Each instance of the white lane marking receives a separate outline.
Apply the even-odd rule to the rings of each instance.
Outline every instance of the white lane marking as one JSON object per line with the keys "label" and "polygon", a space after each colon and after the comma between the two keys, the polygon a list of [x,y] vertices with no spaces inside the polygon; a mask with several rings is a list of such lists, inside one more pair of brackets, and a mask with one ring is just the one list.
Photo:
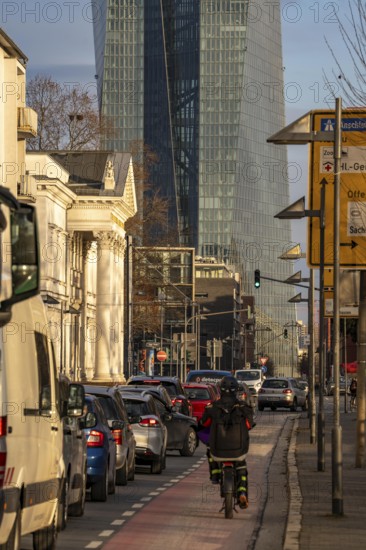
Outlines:
{"label": "white lane marking", "polygon": [[126,511],[121,515],[124,516],[131,516],[135,514],[135,511]]}
{"label": "white lane marking", "polygon": [[103,541],[94,541],[90,542],[87,546],[84,547],[87,548],[97,548],[103,544]]}
{"label": "white lane marking", "polygon": [[154,496],[160,495],[159,494],[159,492],[155,491],[151,492],[150,491],[149,495]]}
{"label": "white lane marking", "polygon": [[160,487],[162,488],[156,488],[158,489],[156,490],[161,492],[166,490],[166,487]]}
{"label": "white lane marking", "polygon": [[106,530],[102,531],[99,535],[101,537],[108,537],[112,535],[115,531],[113,530]]}
{"label": "white lane marking", "polygon": [[[140,499],[142,502],[147,502],[152,500],[152,497],[144,497]],[[155,493],[158,494],[160,493]]]}
{"label": "white lane marking", "polygon": [[137,509],[139,509],[143,507],[144,505],[144,503],[137,503],[133,504],[132,508]]}
{"label": "white lane marking", "polygon": [[165,482],[164,487],[169,487],[173,486],[173,483],[166,483]]}
{"label": "white lane marking", "polygon": [[121,525],[125,523],[125,520],[121,519],[118,519],[114,520],[112,523],[111,521],[111,525]]}

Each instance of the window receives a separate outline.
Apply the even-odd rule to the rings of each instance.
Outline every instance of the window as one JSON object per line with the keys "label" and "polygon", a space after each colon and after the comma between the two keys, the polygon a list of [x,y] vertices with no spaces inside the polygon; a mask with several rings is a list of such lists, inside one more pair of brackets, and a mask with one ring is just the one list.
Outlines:
{"label": "window", "polygon": [[47,337],[39,332],[35,332],[35,338],[38,370],[39,386],[39,403],[40,411],[50,413],[52,405],[51,383],[50,366]]}

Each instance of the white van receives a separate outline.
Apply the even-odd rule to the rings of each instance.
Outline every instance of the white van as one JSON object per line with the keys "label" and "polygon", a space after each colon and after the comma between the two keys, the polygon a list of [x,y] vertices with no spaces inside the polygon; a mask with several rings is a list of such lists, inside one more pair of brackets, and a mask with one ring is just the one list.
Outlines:
{"label": "white van", "polygon": [[264,377],[261,369],[244,369],[235,371],[235,377],[238,379],[236,380],[245,382],[251,391],[253,396],[258,396],[258,393],[264,379]]}
{"label": "white van", "polygon": [[9,550],[20,550],[20,536],[33,533],[33,548],[37,550],[51,550],[55,548],[57,533],[61,519],[59,502],[62,498],[64,484],[63,433],[62,417],[68,414],[82,416],[83,392],[77,388],[79,398],[72,403],[60,402],[58,379],[50,340],[47,334],[47,320],[42,299],[37,295],[39,291],[39,266],[34,208],[21,204],[8,215],[6,206],[11,206],[2,196],[2,188],[0,188],[0,236],[1,240],[0,337],[0,546]]}

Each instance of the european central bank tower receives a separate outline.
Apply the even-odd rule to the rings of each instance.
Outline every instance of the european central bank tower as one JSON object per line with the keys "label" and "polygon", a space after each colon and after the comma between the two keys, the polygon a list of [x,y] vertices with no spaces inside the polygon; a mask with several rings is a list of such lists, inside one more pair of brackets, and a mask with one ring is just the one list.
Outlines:
{"label": "european central bank tower", "polygon": [[[290,222],[273,218],[289,204],[289,183],[286,147],[267,144],[267,138],[285,126],[284,104],[286,91],[284,87],[279,4],[241,0],[98,0],[93,3],[94,13],[94,35],[99,106],[102,114],[114,122],[114,137],[105,143],[108,150],[129,151],[133,142],[145,143],[156,152],[159,160],[151,176],[153,183],[170,202],[169,224],[176,229],[182,246],[195,247],[198,256],[214,257],[236,266],[243,275],[245,293],[255,295],[257,326],[269,327],[274,331],[257,335],[257,341],[264,343],[272,338],[285,345],[280,335],[284,325],[295,320],[295,306],[286,301],[295,293],[292,286],[263,280],[260,289],[254,290],[254,269],[259,268],[261,275],[283,281],[293,273],[293,265],[278,258],[291,247]],[[260,344],[258,351],[275,353]]]}

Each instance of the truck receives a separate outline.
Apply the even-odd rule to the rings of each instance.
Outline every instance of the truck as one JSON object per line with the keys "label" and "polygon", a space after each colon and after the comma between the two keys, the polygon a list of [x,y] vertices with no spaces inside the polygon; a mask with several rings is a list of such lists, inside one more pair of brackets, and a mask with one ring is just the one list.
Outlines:
{"label": "truck", "polygon": [[63,457],[63,417],[68,416],[82,417],[85,392],[80,384],[70,385],[70,394],[61,397],[59,382],[51,341],[47,330],[48,324],[44,305],[40,295],[39,279],[40,261],[35,206],[20,203],[7,188],[0,186],[0,420],[0,549],[19,550],[21,537],[28,534],[33,534],[33,549],[38,550],[53,550],[56,546],[57,535],[62,521],[62,496],[65,485],[65,467]]}

